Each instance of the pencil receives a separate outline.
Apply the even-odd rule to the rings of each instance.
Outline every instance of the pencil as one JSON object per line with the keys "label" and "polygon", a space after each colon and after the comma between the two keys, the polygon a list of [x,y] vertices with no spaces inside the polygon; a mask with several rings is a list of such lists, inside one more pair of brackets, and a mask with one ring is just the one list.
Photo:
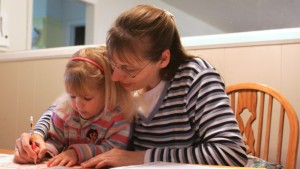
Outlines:
{"label": "pencil", "polygon": [[[30,116],[30,128],[31,126],[30,132],[31,136],[30,140],[32,149],[35,150],[36,147],[35,138],[33,134],[34,134],[33,127],[34,127],[33,120],[33,116]],[[36,165],[37,158],[34,158],[34,162]]]}

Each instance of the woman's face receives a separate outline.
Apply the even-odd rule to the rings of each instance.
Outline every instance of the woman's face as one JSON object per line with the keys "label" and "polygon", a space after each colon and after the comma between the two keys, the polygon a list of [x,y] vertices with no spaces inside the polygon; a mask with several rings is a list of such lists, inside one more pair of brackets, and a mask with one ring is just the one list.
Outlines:
{"label": "woman's face", "polygon": [[[147,91],[151,89],[157,85],[161,80],[161,78],[159,74],[161,67],[160,62],[151,62],[148,60],[144,60],[138,61],[134,59],[127,59],[131,61],[130,62],[130,63],[120,61],[116,52],[114,52],[111,58],[111,63],[114,70],[112,76],[112,80],[114,81],[118,81],[126,90],[131,91],[141,90]],[[136,57],[132,55],[134,54],[126,53],[126,57],[132,58]]]}

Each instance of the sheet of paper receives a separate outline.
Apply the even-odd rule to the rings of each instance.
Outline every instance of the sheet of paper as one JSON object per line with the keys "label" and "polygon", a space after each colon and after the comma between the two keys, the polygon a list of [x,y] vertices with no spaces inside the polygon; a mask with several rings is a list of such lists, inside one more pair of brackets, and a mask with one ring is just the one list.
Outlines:
{"label": "sheet of paper", "polygon": [[[46,162],[45,162],[38,164],[18,164],[13,162],[13,159],[14,155],[2,154],[0,154],[0,169],[10,169],[14,168],[23,169],[44,169],[48,168]],[[68,169],[71,167],[66,167],[59,166],[55,167],[52,167],[52,169]],[[78,166],[76,167],[72,167],[75,168],[81,168]]]}
{"label": "sheet of paper", "polygon": [[17,164],[13,162],[13,157],[15,156],[11,155],[5,154],[0,154],[0,169],[8,169],[12,168],[33,169],[40,169],[47,168],[47,166],[45,163],[34,165],[36,164],[25,164],[23,165]]}
{"label": "sheet of paper", "polygon": [[[212,166],[205,166],[189,164],[170,163],[164,162],[153,162],[155,163],[150,163],[146,164],[131,166],[119,167],[115,167],[112,169],[184,169],[182,168],[187,169],[220,169],[220,168]],[[231,168],[223,167],[221,168],[224,169],[229,169]]]}

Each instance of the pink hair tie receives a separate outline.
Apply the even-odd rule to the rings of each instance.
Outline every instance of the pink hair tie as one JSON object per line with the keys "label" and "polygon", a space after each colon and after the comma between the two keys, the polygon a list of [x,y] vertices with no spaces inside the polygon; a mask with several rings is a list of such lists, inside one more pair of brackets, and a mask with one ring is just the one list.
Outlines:
{"label": "pink hair tie", "polygon": [[104,72],[104,68],[95,62],[87,58],[79,57],[74,57],[69,60],[77,61],[75,60],[84,61],[85,61],[91,64],[92,64],[102,71]]}

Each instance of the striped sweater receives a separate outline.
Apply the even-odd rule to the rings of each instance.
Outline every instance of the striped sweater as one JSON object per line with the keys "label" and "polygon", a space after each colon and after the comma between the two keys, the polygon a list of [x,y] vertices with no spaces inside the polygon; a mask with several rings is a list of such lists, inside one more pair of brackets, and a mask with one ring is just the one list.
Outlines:
{"label": "striped sweater", "polygon": [[121,113],[117,111],[103,113],[89,120],[86,120],[82,123],[77,112],[67,113],[53,110],[56,112],[52,114],[50,122],[50,128],[46,142],[46,146],[49,151],[52,155],[56,155],[66,149],[74,149],[77,155],[78,159],[78,164],[91,158],[97,155],[107,151],[115,147],[126,149],[129,141],[130,129],[130,124],[124,120]]}
{"label": "striped sweater", "polygon": [[[174,78],[166,84],[165,88],[158,102],[148,118],[138,115],[136,119],[132,139],[134,150],[146,150],[145,163],[150,162],[159,161],[183,163],[222,165],[243,166],[247,163],[246,149],[241,137],[239,129],[234,115],[229,103],[229,99],[225,92],[225,85],[220,75],[209,63],[202,59],[198,58],[194,58],[187,61],[180,66]],[[43,115],[36,126],[35,131],[43,135],[48,132],[49,124],[49,118],[54,110],[51,106]]]}
{"label": "striped sweater", "polygon": [[194,58],[187,61],[180,66],[174,78],[166,85],[161,97],[151,113],[147,118],[141,115],[137,116],[133,134],[133,147],[137,150],[146,150],[145,162],[163,161],[167,162],[223,165],[244,166],[247,161],[245,146],[240,135],[240,131],[233,112],[229,104],[229,99],[224,90],[224,83],[219,73],[207,62],[199,58]]}

